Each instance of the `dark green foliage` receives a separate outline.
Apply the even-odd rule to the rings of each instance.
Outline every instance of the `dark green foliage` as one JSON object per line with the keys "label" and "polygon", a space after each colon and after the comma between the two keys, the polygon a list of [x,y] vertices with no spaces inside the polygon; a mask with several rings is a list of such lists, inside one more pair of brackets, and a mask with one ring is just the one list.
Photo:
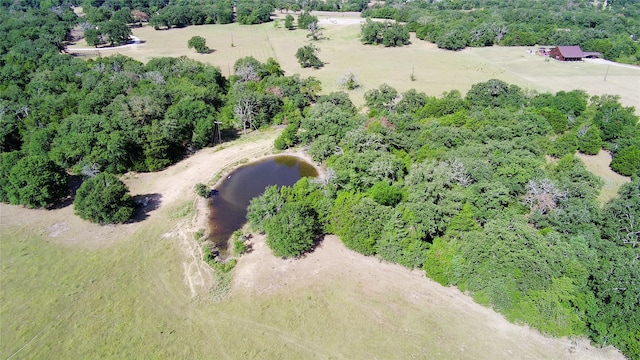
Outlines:
{"label": "dark green foliage", "polygon": [[22,152],[16,151],[10,152],[4,152],[0,153],[0,201],[6,203],[10,202],[8,194],[11,184],[9,178],[11,170],[18,162],[23,156]]}
{"label": "dark green foliage", "polygon": [[211,194],[211,191],[207,185],[201,183],[197,183],[195,187],[195,191],[198,196],[205,198],[209,198]]}
{"label": "dark green foliage", "polygon": [[398,95],[397,90],[385,83],[385,84],[380,85],[378,89],[373,89],[366,92],[364,96],[366,105],[372,110],[374,109],[390,111],[394,109]]}
{"label": "dark green foliage", "polygon": [[617,153],[613,159],[611,163],[611,168],[618,173],[627,176],[640,176],[640,147],[636,146],[628,146]]}
{"label": "dark green foliage", "polygon": [[578,150],[583,153],[590,155],[596,155],[601,149],[603,145],[603,142],[600,136],[600,132],[598,128],[594,126],[590,126],[588,127],[584,126],[578,130],[577,134],[578,138]]}
{"label": "dark green foliage", "polygon": [[317,69],[324,66],[324,63],[318,58],[317,53],[319,49],[312,45],[305,45],[297,50],[296,55],[295,55],[302,68],[314,67],[313,68]]}
{"label": "dark green foliage", "polygon": [[409,32],[405,25],[389,22],[383,22],[385,23],[371,21],[371,19],[367,19],[365,23],[361,25],[361,30],[360,39],[363,44],[382,44],[386,47],[394,46],[400,46],[409,44]]}
{"label": "dark green foliage", "polygon": [[560,111],[555,109],[549,108],[542,108],[537,111],[540,115],[544,116],[547,121],[551,126],[556,133],[559,134],[563,133],[567,128],[568,122],[567,116]]}
{"label": "dark green foliage", "polygon": [[[379,204],[367,197],[357,194],[342,192],[337,198],[331,213],[331,228],[334,233],[339,236],[347,247],[366,255],[374,255],[376,252],[376,242],[381,236],[384,224],[389,218],[391,214],[390,208]],[[373,222],[369,219],[377,219]]]}
{"label": "dark green foliage", "polygon": [[[62,197],[67,190],[67,175],[63,169],[52,161],[42,156],[28,156],[19,160],[10,169],[6,188],[2,188],[11,204],[24,205],[30,208],[35,208],[44,207],[53,203]],[[3,161],[13,162],[17,158],[8,155],[1,157]]]}
{"label": "dark green foliage", "polygon": [[96,176],[85,180],[78,190],[74,200],[74,210],[76,214],[83,219],[100,224],[111,224],[127,222],[132,216],[135,209],[133,200],[129,194],[126,185],[115,176],[107,173],[101,173]]}
{"label": "dark green foliage", "polygon": [[293,23],[294,19],[294,18],[291,14],[287,14],[284,21],[284,27],[287,29],[292,30],[294,27]]}
{"label": "dark green foliage", "polygon": [[258,24],[270,21],[270,15],[275,9],[271,3],[254,0],[240,0],[236,2],[237,18],[238,23],[247,25],[254,24]]}
{"label": "dark green foliage", "polygon": [[380,181],[371,187],[367,194],[368,195],[379,204],[389,206],[394,206],[398,204],[402,199],[403,195],[401,190],[395,186],[391,185],[385,181]]}
{"label": "dark green foliage", "polygon": [[201,53],[209,53],[210,51],[206,44],[206,39],[200,36],[194,36],[189,39],[188,44],[188,48],[190,49],[192,48],[196,50],[196,52]]}
{"label": "dark green foliage", "polygon": [[316,214],[310,207],[305,204],[297,202],[287,202],[282,207],[274,216],[265,221],[264,228],[267,235],[266,243],[273,252],[275,256],[287,258],[298,257],[311,249],[315,239],[317,226],[316,221]]}
{"label": "dark green foliage", "polygon": [[253,230],[262,232],[265,231],[265,223],[276,215],[281,209],[285,202],[285,200],[281,195],[277,186],[272,186],[266,188],[263,194],[259,197],[252,199],[250,204],[247,209],[247,218],[249,225]]}
{"label": "dark green foliage", "polygon": [[500,80],[494,79],[489,80],[489,81],[473,85],[467,94],[466,98],[472,106],[485,107],[520,107],[524,102],[524,94],[518,86],[514,85],[510,85]]}

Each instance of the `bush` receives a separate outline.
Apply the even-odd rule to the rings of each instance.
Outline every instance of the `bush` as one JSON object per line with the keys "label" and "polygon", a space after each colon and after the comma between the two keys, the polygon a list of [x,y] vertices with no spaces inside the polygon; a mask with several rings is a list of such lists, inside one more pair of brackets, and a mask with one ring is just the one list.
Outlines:
{"label": "bush", "polygon": [[204,198],[209,198],[211,193],[210,189],[204,184],[200,183],[197,183],[195,189],[196,194],[201,197]]}
{"label": "bush", "polygon": [[233,255],[235,256],[239,256],[243,254],[248,251],[248,246],[245,241],[243,237],[242,231],[239,230],[233,233]]}
{"label": "bush", "polygon": [[628,176],[636,175],[640,176],[640,148],[633,146],[628,146],[617,153],[613,159],[611,163],[611,168],[616,172],[623,175]]}
{"label": "bush", "polygon": [[30,208],[44,207],[60,199],[67,189],[67,176],[64,169],[45,157],[41,156],[30,156],[21,159],[10,169],[8,180],[8,187],[4,190],[9,201],[13,204],[25,205]]}
{"label": "bush", "polygon": [[269,247],[276,256],[286,258],[298,257],[312,248],[316,234],[316,216],[313,210],[307,205],[295,202],[289,202],[284,204],[280,210],[276,215],[265,221],[264,226],[267,236],[266,242]]}
{"label": "bush", "polygon": [[202,37],[198,36],[194,36],[188,40],[188,48],[190,49],[192,48],[196,50],[196,52],[201,53],[209,53],[210,49],[206,46],[206,40]]}
{"label": "bush", "polygon": [[133,215],[135,208],[133,200],[129,194],[126,185],[114,175],[106,173],[102,173],[85,181],[78,190],[74,202],[74,207],[75,213],[83,219],[100,224],[106,224],[123,223],[129,220]]}

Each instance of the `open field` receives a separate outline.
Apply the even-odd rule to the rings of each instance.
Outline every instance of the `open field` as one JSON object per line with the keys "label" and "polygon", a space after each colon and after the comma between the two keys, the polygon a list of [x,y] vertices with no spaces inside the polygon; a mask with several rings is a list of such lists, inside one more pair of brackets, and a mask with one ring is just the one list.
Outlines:
{"label": "open field", "polygon": [[[314,76],[321,80],[324,93],[339,90],[336,81],[348,68],[357,73],[363,86],[358,90],[352,92],[352,100],[360,106],[363,102],[362,95],[367,90],[386,82],[401,92],[414,88],[437,97],[444,92],[458,89],[464,94],[473,84],[495,78],[532,90],[556,92],[562,90],[583,89],[593,95],[611,94],[619,95],[624,106],[634,106],[640,114],[640,67],[610,65],[591,61],[566,63],[555,61],[545,62],[543,57],[527,53],[528,47],[508,47],[470,48],[457,52],[441,50],[433,44],[412,37],[412,44],[401,48],[390,48],[362,45],[358,39],[361,19],[357,13],[318,13],[326,39],[315,43],[320,48],[319,57],[327,64],[319,70],[300,68],[295,57],[296,50],[309,42],[306,38],[306,31],[284,29],[281,21],[279,29],[274,27],[274,23],[246,26],[236,24],[192,26],[186,28],[157,31],[148,26],[133,29],[133,34],[142,39],[144,43],[118,52],[145,62],[154,57],[183,55],[218,66],[226,76],[238,58],[251,55],[262,61],[271,56],[278,60],[288,75],[299,73],[303,77]],[[188,39],[196,35],[204,37],[209,47],[215,50],[212,54],[198,54],[187,47]],[[411,82],[410,76],[413,71],[416,81]],[[109,50],[102,50],[101,55],[110,54]],[[76,47],[85,47],[81,42]]]}
{"label": "open field", "polygon": [[413,271],[347,250],[336,237],[326,237],[314,252],[300,260],[282,260],[272,256],[259,236],[253,239],[253,251],[240,259],[232,279],[216,276],[200,260],[193,233],[204,226],[203,202],[197,200],[192,188],[196,182],[211,182],[236,163],[260,158],[273,152],[272,144],[279,131],[253,134],[230,144],[204,150],[161,172],[149,174],[127,174],[124,178],[134,194],[152,195],[159,201],[145,220],[122,226],[94,226],[75,217],[71,206],[56,210],[30,210],[0,203],[0,356],[5,359],[34,358],[168,359],[327,358],[362,359],[380,358],[515,359],[623,359],[615,349],[595,349],[585,340],[551,339],[525,327],[508,323],[501,315],[479,305],[454,288],[445,288],[427,279],[421,271]]}

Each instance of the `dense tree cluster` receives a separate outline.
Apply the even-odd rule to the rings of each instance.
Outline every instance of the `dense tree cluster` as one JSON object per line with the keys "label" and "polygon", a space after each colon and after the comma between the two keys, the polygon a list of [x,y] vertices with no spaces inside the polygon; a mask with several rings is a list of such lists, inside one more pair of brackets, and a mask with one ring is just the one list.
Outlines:
{"label": "dense tree cluster", "polygon": [[371,19],[367,19],[365,23],[361,27],[360,41],[364,44],[381,44],[387,47],[392,47],[405,45],[409,44],[409,39],[410,37],[408,28],[404,25],[397,23],[388,21],[382,22],[372,21]]}
{"label": "dense tree cluster", "polygon": [[494,44],[509,46],[558,45],[579,45],[586,51],[597,51],[602,53],[606,59],[627,63],[640,64],[640,46],[637,41],[640,37],[640,3],[632,1],[613,1],[603,4],[589,1],[545,0],[533,2],[523,0],[519,1],[472,0],[462,1],[413,1],[409,2],[392,0],[376,5],[363,11],[362,16],[397,20],[407,24],[411,31],[415,31],[418,38],[436,43],[441,48],[455,50],[467,47],[490,46]]}
{"label": "dense tree cluster", "polygon": [[[279,140],[281,145],[303,143],[315,161],[323,161],[328,168],[326,178],[282,190],[255,200],[249,213],[249,220],[269,219],[287,204],[287,194],[306,188],[308,208],[314,209],[320,231],[338,235],[347,247],[367,255],[372,255],[413,268],[423,268],[432,279],[472,292],[475,299],[505,314],[511,321],[521,321],[552,335],[587,335],[602,344],[613,344],[632,357],[640,355],[637,335],[640,330],[637,263],[640,259],[639,235],[640,209],[637,202],[640,180],[635,169],[633,182],[621,188],[619,197],[601,209],[597,199],[603,181],[587,171],[581,161],[573,156],[577,150],[594,153],[604,147],[613,151],[617,160],[626,148],[636,152],[639,124],[632,108],[623,108],[614,96],[590,97],[582,91],[532,94],[496,79],[474,85],[464,98],[456,90],[437,99],[412,90],[402,94],[385,84],[364,93],[369,115],[358,114],[346,93],[334,93],[318,97],[316,105],[304,111],[302,119],[289,124]],[[275,222],[270,224],[282,231],[287,225]],[[557,161],[547,162],[545,156],[555,157]]]}

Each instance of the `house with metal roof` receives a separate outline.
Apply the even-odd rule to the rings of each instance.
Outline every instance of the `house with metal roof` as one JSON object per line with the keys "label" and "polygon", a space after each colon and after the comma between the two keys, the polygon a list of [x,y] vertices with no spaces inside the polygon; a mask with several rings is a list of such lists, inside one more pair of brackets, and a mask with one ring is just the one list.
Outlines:
{"label": "house with metal roof", "polygon": [[597,52],[585,52],[578,46],[559,46],[554,48],[550,50],[549,56],[554,59],[561,61],[581,61],[585,58],[591,58],[602,57],[601,53]]}

